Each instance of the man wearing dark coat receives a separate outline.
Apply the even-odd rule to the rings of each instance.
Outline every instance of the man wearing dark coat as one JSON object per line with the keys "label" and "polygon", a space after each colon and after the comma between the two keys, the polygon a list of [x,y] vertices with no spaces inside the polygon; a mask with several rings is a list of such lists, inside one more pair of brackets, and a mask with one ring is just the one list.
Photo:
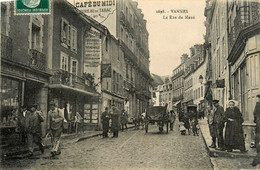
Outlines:
{"label": "man wearing dark coat", "polygon": [[207,110],[207,121],[209,126],[210,134],[211,138],[212,136],[212,144],[208,147],[215,148],[216,148],[216,128],[214,124],[213,125],[214,112],[211,105],[208,105]]}
{"label": "man wearing dark coat", "polygon": [[29,148],[30,155],[33,155],[34,148],[33,143],[36,143],[39,147],[42,153],[44,152],[44,148],[42,144],[42,133],[41,124],[45,119],[42,113],[36,110],[37,106],[37,104],[35,104],[31,106],[30,112],[27,112],[25,117],[26,121],[26,127],[28,148]]}
{"label": "man wearing dark coat", "polygon": [[216,149],[221,150],[223,150],[224,152],[225,149],[223,136],[224,122],[224,111],[223,107],[219,105],[219,100],[213,100],[214,108],[214,113],[213,122],[216,128],[217,136],[218,148]]}
{"label": "man wearing dark coat", "polygon": [[252,165],[255,166],[258,164],[260,164],[260,94],[259,94],[255,97],[257,97],[257,101],[255,106],[253,114],[254,114],[254,122],[256,123],[255,134],[255,144],[257,152],[257,154],[253,161]]}
{"label": "man wearing dark coat", "polygon": [[108,107],[106,107],[104,112],[102,113],[101,117],[103,129],[103,137],[106,138],[108,137],[109,125],[110,115],[108,111]]}
{"label": "man wearing dark coat", "polygon": [[225,144],[228,152],[232,152],[233,149],[240,149],[241,152],[246,152],[245,146],[245,142],[244,138],[243,131],[242,127],[243,119],[242,115],[240,111],[236,106],[235,108],[235,103],[234,101],[230,101],[229,104],[229,108],[226,109],[225,116],[226,116],[225,119],[227,123],[226,125],[225,134]]}
{"label": "man wearing dark coat", "polygon": [[111,130],[113,133],[113,138],[117,138],[118,136],[118,132],[120,128],[120,113],[116,107],[114,106],[116,105],[112,105],[111,114],[111,119],[112,121],[111,126]]}
{"label": "man wearing dark coat", "polygon": [[27,107],[28,106],[24,105],[21,107],[21,111],[19,115],[18,116],[18,122],[20,134],[20,138],[22,143],[25,143],[25,139],[27,134],[26,133],[26,115],[30,114],[28,113],[29,111],[28,112]]}

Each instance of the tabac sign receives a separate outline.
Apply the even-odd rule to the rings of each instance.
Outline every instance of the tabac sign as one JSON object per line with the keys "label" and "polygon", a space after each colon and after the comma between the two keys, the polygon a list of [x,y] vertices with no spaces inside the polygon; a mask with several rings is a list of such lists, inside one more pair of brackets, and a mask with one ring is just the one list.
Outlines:
{"label": "tabac sign", "polygon": [[112,35],[113,34],[115,37],[116,29],[116,0],[69,0],[72,4],[87,15],[98,21],[100,23],[106,26]]}

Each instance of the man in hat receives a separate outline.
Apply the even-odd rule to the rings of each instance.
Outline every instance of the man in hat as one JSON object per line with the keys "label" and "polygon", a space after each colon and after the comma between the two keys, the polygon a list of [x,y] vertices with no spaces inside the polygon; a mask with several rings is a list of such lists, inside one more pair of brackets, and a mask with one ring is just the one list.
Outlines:
{"label": "man in hat", "polygon": [[253,161],[252,165],[255,166],[258,164],[260,164],[260,94],[259,94],[255,97],[257,97],[257,101],[254,109],[254,122],[256,123],[255,134],[255,144],[257,152],[257,154]]}
{"label": "man in hat", "polygon": [[34,151],[33,143],[35,142],[39,147],[42,153],[44,153],[44,148],[42,144],[42,137],[41,122],[43,122],[45,118],[44,117],[42,113],[43,112],[38,112],[36,109],[38,105],[36,104],[35,104],[30,107],[30,112],[27,112],[25,118],[26,116],[26,121],[29,123],[26,123],[26,129],[28,142],[28,146],[30,154],[31,155],[33,155],[33,149]]}
{"label": "man in hat", "polygon": [[113,133],[113,138],[117,138],[118,136],[118,132],[120,128],[120,113],[117,108],[116,108],[114,104],[112,105],[111,114],[111,119],[112,121],[111,126],[111,130]]}
{"label": "man in hat", "polygon": [[61,153],[60,150],[60,143],[61,135],[63,128],[63,124],[64,118],[62,113],[54,102],[50,102],[50,107],[52,109],[48,112],[49,120],[50,130],[52,137],[52,144],[51,155],[53,156],[57,155]]}
{"label": "man in hat", "polygon": [[108,111],[108,107],[106,107],[104,112],[102,113],[101,118],[103,129],[103,137],[106,138],[108,137],[109,125],[110,115]]}
{"label": "man in hat", "polygon": [[224,124],[224,111],[223,107],[219,105],[219,100],[213,100],[214,110],[213,124],[215,125],[216,129],[216,134],[218,146],[218,148],[216,148],[216,149],[224,151],[225,150],[223,134]]}

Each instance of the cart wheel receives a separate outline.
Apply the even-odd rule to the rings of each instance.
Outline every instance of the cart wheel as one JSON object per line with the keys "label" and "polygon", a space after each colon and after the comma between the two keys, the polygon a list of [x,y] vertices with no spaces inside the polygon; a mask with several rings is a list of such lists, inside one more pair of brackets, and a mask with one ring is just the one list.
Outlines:
{"label": "cart wheel", "polygon": [[148,132],[148,123],[150,122],[146,121],[145,124],[145,130],[147,134]]}
{"label": "cart wheel", "polygon": [[167,132],[168,134],[169,125],[169,121],[167,121],[167,126],[166,124],[167,128]]}

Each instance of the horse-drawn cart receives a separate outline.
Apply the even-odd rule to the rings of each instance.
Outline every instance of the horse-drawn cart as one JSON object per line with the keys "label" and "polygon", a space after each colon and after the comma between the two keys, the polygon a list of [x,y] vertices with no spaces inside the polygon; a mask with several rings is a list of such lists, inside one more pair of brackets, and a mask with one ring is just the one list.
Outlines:
{"label": "horse-drawn cart", "polygon": [[159,131],[162,132],[163,130],[164,125],[166,125],[166,131],[168,134],[169,124],[169,116],[167,112],[167,105],[165,106],[157,106],[151,107],[147,109],[144,122],[145,122],[145,130],[147,134],[148,132],[149,123],[153,124],[157,123],[157,124],[159,127]]}

